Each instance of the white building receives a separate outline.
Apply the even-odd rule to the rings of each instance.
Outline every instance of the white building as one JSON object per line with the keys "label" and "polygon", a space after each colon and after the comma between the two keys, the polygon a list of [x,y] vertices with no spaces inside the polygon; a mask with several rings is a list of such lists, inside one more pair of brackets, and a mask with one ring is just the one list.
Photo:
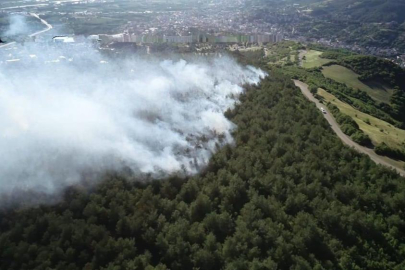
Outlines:
{"label": "white building", "polygon": [[59,36],[53,38],[53,42],[58,43],[74,43],[75,41],[73,37]]}

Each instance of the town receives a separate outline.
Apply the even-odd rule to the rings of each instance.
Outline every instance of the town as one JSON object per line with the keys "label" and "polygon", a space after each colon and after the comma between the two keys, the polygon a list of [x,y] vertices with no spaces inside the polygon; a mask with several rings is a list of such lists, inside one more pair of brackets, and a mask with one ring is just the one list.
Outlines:
{"label": "town", "polygon": [[114,43],[157,44],[190,44],[205,43],[214,44],[239,43],[262,44],[270,42],[278,42],[282,40],[293,40],[304,44],[315,43],[334,48],[346,49],[364,54],[374,55],[389,59],[405,68],[405,51],[392,46],[378,46],[346,41],[327,32],[318,34],[316,26],[317,19],[310,15],[311,7],[305,4],[273,2],[270,7],[266,1],[258,0],[253,1],[243,0],[195,0],[187,1],[181,0],[173,1],[159,0],[148,3],[144,1],[109,0],[103,2],[86,0],[68,1],[57,1],[47,0],[40,3],[33,1],[25,1],[26,5],[16,5],[11,1],[5,0],[0,5],[0,16],[4,17],[11,13],[25,12],[29,11],[37,14],[54,26],[54,30],[38,38],[37,42],[43,39],[49,40],[54,35],[72,36],[76,42],[86,39],[99,40],[102,46]]}

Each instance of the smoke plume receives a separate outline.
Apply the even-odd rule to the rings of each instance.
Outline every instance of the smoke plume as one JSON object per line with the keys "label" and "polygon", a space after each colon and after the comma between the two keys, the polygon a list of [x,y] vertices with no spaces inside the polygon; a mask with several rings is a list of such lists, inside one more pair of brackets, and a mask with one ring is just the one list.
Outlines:
{"label": "smoke plume", "polygon": [[5,31],[4,36],[11,36],[24,35],[28,34],[29,30],[29,29],[28,25],[26,21],[26,17],[22,15],[15,14],[9,16],[9,26],[7,30]]}
{"label": "smoke plume", "polygon": [[178,172],[189,174],[195,173],[205,164],[216,149],[216,144],[232,143],[231,131],[236,127],[222,115],[226,109],[233,107],[243,89],[240,85],[257,83],[266,74],[252,67],[242,67],[230,58],[182,60],[177,61],[136,58],[116,61],[104,59],[100,53],[87,48],[57,48],[49,47],[26,47],[18,56],[20,61],[6,61],[10,54],[1,55],[0,68],[0,196],[17,190],[30,191],[39,191],[51,194],[80,181],[81,174],[87,170],[113,170],[130,167],[133,172],[159,177]]}

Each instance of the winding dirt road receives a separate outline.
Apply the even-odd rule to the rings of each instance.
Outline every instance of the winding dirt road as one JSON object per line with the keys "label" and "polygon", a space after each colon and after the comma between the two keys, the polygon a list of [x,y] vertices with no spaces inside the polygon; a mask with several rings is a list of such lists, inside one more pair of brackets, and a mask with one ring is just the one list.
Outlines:
{"label": "winding dirt road", "polygon": [[41,23],[45,25],[47,28],[43,30],[36,32],[30,35],[29,36],[29,37],[33,37],[39,35],[52,29],[53,27],[53,26],[43,19],[39,17],[40,16],[34,13],[30,13],[30,15],[36,18],[41,21]]}
{"label": "winding dirt road", "polygon": [[[41,34],[46,32],[52,29],[53,27],[48,22],[43,19],[39,17],[40,16],[34,13],[30,13],[30,15],[36,18],[41,21],[41,23],[45,25],[47,27],[44,30],[38,31],[34,33],[29,35],[29,37],[34,37]],[[14,45],[17,42],[13,41],[15,42],[11,42],[1,45],[0,44],[0,48],[2,48]]]}
{"label": "winding dirt road", "polygon": [[390,164],[372,150],[368,148],[362,146],[354,142],[350,137],[343,133],[338,124],[334,118],[330,113],[325,105],[321,104],[317,99],[316,100],[308,88],[308,85],[302,82],[297,80],[293,80],[296,86],[300,88],[302,93],[311,101],[315,103],[317,108],[323,108],[328,112],[324,116],[329,123],[332,129],[336,134],[342,141],[342,142],[358,151],[359,152],[367,155],[376,163],[388,167],[397,171],[401,176],[405,177],[405,170]]}

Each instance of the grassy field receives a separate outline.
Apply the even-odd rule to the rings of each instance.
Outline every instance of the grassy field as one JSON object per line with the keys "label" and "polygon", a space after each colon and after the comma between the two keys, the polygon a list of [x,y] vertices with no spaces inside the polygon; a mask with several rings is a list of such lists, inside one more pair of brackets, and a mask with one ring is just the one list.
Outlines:
{"label": "grassy field", "polygon": [[278,65],[282,66],[284,65],[291,62],[296,62],[294,61],[298,60],[296,57],[297,50],[292,47],[297,44],[292,42],[287,41],[283,41],[285,42],[271,44],[267,44],[264,49],[265,51],[265,56],[268,61],[269,66]]}
{"label": "grassy field", "polygon": [[322,55],[323,52],[318,51],[314,50],[310,50],[303,55],[302,63],[302,67],[307,68],[319,67],[327,63],[331,62],[331,60],[329,59],[324,59],[319,56]]}
{"label": "grassy field", "polygon": [[396,148],[400,148],[405,141],[405,130],[399,129],[386,122],[359,111],[347,104],[337,99],[336,97],[322,89],[318,89],[318,94],[324,98],[326,102],[330,102],[338,107],[341,111],[343,113],[352,117],[363,131],[370,136],[372,142],[376,145],[380,144],[384,142],[391,147]]}
{"label": "grassy field", "polygon": [[295,61],[296,57],[296,55],[292,54],[290,56],[290,61],[293,62]]}
{"label": "grassy field", "polygon": [[333,65],[331,66],[323,67],[322,73],[326,77],[334,80],[338,82],[343,83],[350,87],[361,90],[366,92],[374,99],[381,102],[389,103],[391,97],[393,93],[393,89],[386,87],[380,83],[374,82],[367,84],[363,83],[358,79],[359,75],[349,69],[339,65]]}

